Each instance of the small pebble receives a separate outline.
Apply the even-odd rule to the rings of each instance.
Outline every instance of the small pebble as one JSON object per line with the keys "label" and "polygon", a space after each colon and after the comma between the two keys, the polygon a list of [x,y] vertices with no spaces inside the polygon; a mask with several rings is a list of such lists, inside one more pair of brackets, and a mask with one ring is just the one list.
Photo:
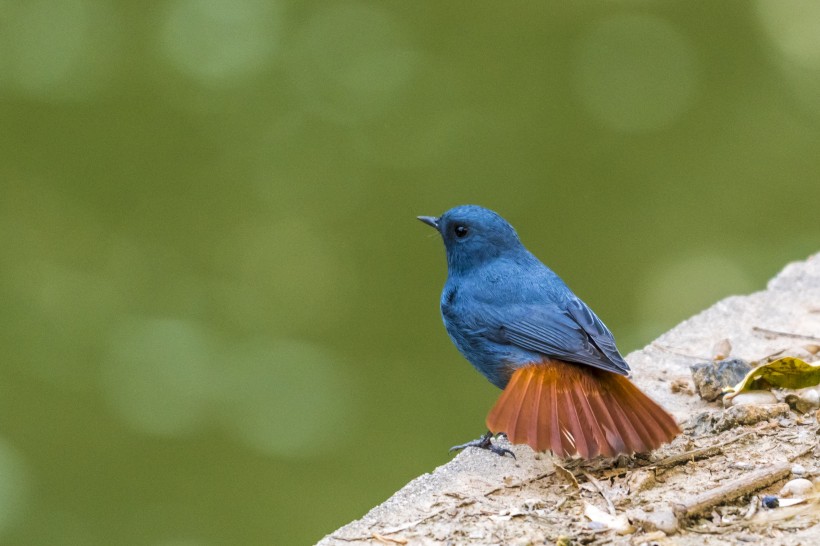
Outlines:
{"label": "small pebble", "polygon": [[790,393],[784,397],[784,401],[789,404],[791,408],[802,414],[810,413],[813,410],[817,409],[820,404],[820,392],[815,388],[809,388],[807,389],[803,389],[795,393]]}
{"label": "small pebble", "polygon": [[679,524],[677,517],[671,509],[661,509],[649,512],[642,509],[630,510],[628,516],[629,520],[633,525],[641,527],[647,531],[660,531],[667,535],[675,534],[678,530]]}
{"label": "small pebble", "polygon": [[786,403],[776,404],[754,405],[745,404],[730,407],[723,412],[721,422],[716,426],[716,430],[727,430],[739,425],[753,425],[759,422],[771,420],[775,419],[778,420],[789,415],[790,409]]}
{"label": "small pebble", "polygon": [[667,535],[662,531],[658,530],[656,531],[649,532],[640,537],[641,540],[641,544],[647,543],[650,544],[657,543],[654,541],[659,541],[664,539]]}
{"label": "small pebble", "polygon": [[778,508],[779,504],[779,501],[776,495],[765,495],[762,499],[762,506],[768,509]]}
{"label": "small pebble", "polygon": [[820,392],[816,389],[807,389],[802,391],[800,395],[800,399],[804,402],[814,407],[820,406]]}
{"label": "small pebble", "polygon": [[804,466],[799,464],[794,464],[791,469],[791,473],[797,477],[802,477],[806,474],[806,470]]}
{"label": "small pebble", "polygon": [[813,488],[812,482],[803,478],[797,478],[786,483],[780,492],[780,496],[784,497],[803,496],[809,493]]}
{"label": "small pebble", "polygon": [[731,406],[746,405],[762,405],[775,404],[778,402],[776,397],[771,391],[761,390],[756,390],[752,391],[742,392],[728,399],[723,399],[728,402],[729,402]]}
{"label": "small pebble", "polygon": [[704,400],[713,401],[724,396],[723,388],[737,384],[751,369],[751,365],[740,359],[732,358],[720,361],[700,363],[690,366],[695,389]]}
{"label": "small pebble", "polygon": [[647,523],[650,523],[656,529],[669,535],[674,534],[678,531],[679,524],[678,520],[674,513],[670,510],[658,510],[658,511],[651,513],[647,516]]}

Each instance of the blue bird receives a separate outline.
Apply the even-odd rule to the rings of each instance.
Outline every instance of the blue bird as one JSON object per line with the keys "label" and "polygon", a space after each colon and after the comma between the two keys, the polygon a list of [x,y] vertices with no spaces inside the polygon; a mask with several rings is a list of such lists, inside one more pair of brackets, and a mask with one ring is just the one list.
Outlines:
{"label": "blue bird", "polygon": [[446,252],[448,275],[439,304],[447,333],[463,356],[490,382],[504,391],[486,418],[488,433],[478,440],[452,448],[481,447],[500,454],[513,453],[490,442],[493,435],[504,432],[513,444],[527,444],[537,451],[549,450],[562,457],[578,454],[584,458],[650,451],[671,440],[681,432],[673,417],[626,379],[630,369],[618,350],[611,332],[586,304],[577,297],[558,276],[524,247],[513,227],[497,213],[473,204],[453,208],[439,217],[419,216],[419,220],[435,228],[442,236]]}

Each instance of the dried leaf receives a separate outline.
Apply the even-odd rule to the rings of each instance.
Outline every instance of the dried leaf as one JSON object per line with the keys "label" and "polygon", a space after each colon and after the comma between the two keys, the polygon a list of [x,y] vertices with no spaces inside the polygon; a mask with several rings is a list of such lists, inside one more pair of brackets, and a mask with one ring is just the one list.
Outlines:
{"label": "dried leaf", "polygon": [[408,540],[404,538],[400,537],[389,537],[373,532],[373,538],[378,541],[385,544],[407,544]]}
{"label": "dried leaf", "polygon": [[584,515],[591,521],[601,524],[610,529],[614,530],[620,534],[626,534],[634,532],[634,527],[631,526],[625,514],[614,516],[603,511],[591,504],[585,503]]}
{"label": "dried leaf", "polygon": [[820,361],[810,364],[798,358],[784,357],[753,369],[736,386],[725,389],[728,393],[725,398],[730,399],[739,393],[752,390],[762,390],[774,387],[796,389],[810,387],[820,384]]}
{"label": "dried leaf", "polygon": [[808,499],[804,498],[780,498],[779,501],[779,507],[786,507],[804,503]]}
{"label": "dried leaf", "polygon": [[732,348],[731,343],[729,339],[722,339],[716,343],[712,350],[713,360],[718,361],[727,359],[730,355]]}
{"label": "dried leaf", "polygon": [[508,521],[515,517],[519,516],[526,515],[526,512],[515,510],[509,510],[498,514],[490,516],[490,519],[501,522]]}
{"label": "dried leaf", "polygon": [[566,481],[575,489],[580,489],[578,482],[574,475],[567,469],[555,463],[556,474],[560,477]]}

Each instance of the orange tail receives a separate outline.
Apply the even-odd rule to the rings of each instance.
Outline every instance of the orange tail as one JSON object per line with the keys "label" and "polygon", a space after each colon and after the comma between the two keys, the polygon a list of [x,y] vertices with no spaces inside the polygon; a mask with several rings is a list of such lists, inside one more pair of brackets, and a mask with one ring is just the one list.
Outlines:
{"label": "orange tail", "polygon": [[586,459],[599,455],[614,456],[621,453],[647,452],[671,440],[681,432],[673,417],[638,389],[624,376],[590,367],[553,360],[546,361],[516,369],[505,389],[486,419],[487,428],[494,433],[504,432],[513,444],[525,443],[537,451],[550,450],[561,457],[577,454]]}

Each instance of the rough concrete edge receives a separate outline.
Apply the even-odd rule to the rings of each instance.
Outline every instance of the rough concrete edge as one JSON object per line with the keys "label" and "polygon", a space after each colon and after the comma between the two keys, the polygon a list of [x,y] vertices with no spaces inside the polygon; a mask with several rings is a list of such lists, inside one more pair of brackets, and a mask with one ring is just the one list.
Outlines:
{"label": "rough concrete edge", "polygon": [[[807,299],[816,296],[820,306],[820,252],[801,262],[787,264],[768,284],[766,289],[744,296],[732,296],[719,301],[707,309],[682,322],[642,349],[629,354],[626,358],[634,372],[633,379],[637,385],[660,402],[680,420],[696,411],[708,410],[712,408],[697,397],[685,397],[670,395],[668,382],[677,376],[689,378],[689,366],[702,357],[708,358],[715,343],[725,338],[743,340],[733,351],[732,355],[752,361],[774,352],[777,345],[765,336],[752,334],[755,327],[788,330],[789,326],[781,321],[775,324],[766,323],[767,313],[748,314],[748,309],[765,310],[781,301],[777,293],[805,294]],[[360,519],[352,521],[321,539],[319,545],[337,544],[351,536],[364,534],[364,530],[389,521],[399,527],[402,523],[409,524],[429,514],[427,506],[416,506],[420,499],[430,499],[438,492],[448,491],[448,486],[457,486],[464,476],[477,476],[487,472],[485,459],[478,461],[468,449],[433,471],[415,478],[385,501],[372,509]]]}

